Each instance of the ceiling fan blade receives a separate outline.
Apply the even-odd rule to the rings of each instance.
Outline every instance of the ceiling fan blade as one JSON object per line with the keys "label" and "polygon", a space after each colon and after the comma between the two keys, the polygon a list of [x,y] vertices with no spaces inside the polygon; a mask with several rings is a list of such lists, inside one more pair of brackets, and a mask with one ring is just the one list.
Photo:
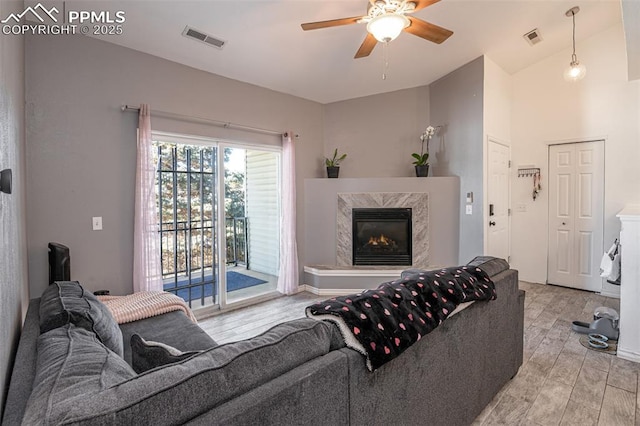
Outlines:
{"label": "ceiling fan blade", "polygon": [[371,34],[367,32],[367,35],[354,57],[355,59],[369,56],[376,45],[377,41],[375,37]]}
{"label": "ceiling fan blade", "polygon": [[414,11],[416,11],[424,8],[440,1],[441,0],[409,0],[416,4]]}
{"label": "ceiling fan blade", "polygon": [[439,44],[448,39],[453,33],[452,31],[427,22],[415,17],[407,16],[411,23],[404,31],[433,42]]}
{"label": "ceiling fan blade", "polygon": [[354,17],[322,21],[301,24],[302,29],[306,31],[311,30],[326,28],[345,25],[353,24],[358,22],[363,16],[357,16],[359,17]]}

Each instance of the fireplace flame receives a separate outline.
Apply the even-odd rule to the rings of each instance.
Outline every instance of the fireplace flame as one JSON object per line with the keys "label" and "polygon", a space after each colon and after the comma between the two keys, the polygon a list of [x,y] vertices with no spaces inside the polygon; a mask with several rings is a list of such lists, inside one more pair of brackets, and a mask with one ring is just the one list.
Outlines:
{"label": "fireplace flame", "polygon": [[396,243],[394,241],[382,234],[379,236],[371,236],[368,241],[367,245],[376,246],[388,246],[393,245]]}

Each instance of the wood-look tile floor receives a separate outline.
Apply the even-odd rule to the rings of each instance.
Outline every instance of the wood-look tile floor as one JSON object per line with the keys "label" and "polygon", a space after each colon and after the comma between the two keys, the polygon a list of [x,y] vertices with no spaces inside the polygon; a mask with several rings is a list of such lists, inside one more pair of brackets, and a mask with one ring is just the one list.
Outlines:
{"label": "wood-look tile floor", "polygon": [[[573,425],[640,426],[640,395],[638,391],[640,365],[585,348],[579,341],[580,335],[570,329],[573,320],[591,322],[595,308],[606,305],[619,311],[619,300],[587,292],[548,285],[534,284],[521,281],[519,286],[527,292],[525,301],[524,362],[518,373],[496,396],[475,421],[473,425]],[[282,322],[304,317],[304,307],[328,297],[302,293],[296,295],[276,299],[200,321],[200,325],[217,343],[226,343],[253,337]]]}
{"label": "wood-look tile floor", "polygon": [[586,425],[640,426],[640,397],[638,391],[640,364],[585,348],[578,340],[582,335],[571,331],[571,323],[575,320],[591,322],[595,308],[602,306],[614,308],[619,312],[619,299],[609,298],[597,294],[555,286],[528,283],[521,281],[520,288],[525,290],[524,353],[523,365],[516,376],[501,390],[476,420],[474,425]]}

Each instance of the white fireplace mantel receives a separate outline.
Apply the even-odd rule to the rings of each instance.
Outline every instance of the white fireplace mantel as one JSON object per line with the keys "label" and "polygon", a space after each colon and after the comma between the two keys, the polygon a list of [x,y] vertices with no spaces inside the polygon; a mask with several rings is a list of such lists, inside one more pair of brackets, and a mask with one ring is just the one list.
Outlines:
{"label": "white fireplace mantel", "polygon": [[637,309],[640,305],[640,205],[633,205],[625,208],[617,215],[622,224],[620,241],[621,247],[621,264],[620,309],[620,335],[617,350],[617,355],[622,358],[640,363],[640,309]]}

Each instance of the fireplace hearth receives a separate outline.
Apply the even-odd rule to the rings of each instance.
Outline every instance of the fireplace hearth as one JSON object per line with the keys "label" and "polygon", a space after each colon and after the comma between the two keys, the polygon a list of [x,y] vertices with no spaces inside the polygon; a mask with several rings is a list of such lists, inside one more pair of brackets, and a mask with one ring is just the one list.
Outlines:
{"label": "fireplace hearth", "polygon": [[352,213],[352,231],[353,265],[412,265],[412,208],[353,208]]}

